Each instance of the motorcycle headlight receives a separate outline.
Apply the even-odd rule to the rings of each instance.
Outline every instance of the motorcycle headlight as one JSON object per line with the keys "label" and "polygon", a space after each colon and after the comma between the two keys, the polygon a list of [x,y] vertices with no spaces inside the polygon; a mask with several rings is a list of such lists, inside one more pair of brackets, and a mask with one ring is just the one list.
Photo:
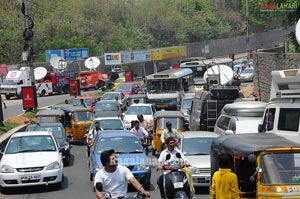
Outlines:
{"label": "motorcycle headlight", "polygon": [[149,165],[145,164],[142,164],[138,165],[137,171],[138,170],[146,170],[150,169]]}
{"label": "motorcycle headlight", "polygon": [[46,170],[50,170],[59,169],[60,164],[58,164],[60,163],[56,161],[54,162],[53,162],[46,167]]}
{"label": "motorcycle headlight", "polygon": [[14,171],[13,167],[12,167],[8,165],[2,165],[1,170],[2,173],[14,173]]}
{"label": "motorcycle headlight", "polygon": [[97,170],[95,171],[98,171],[102,169],[103,167],[103,165],[97,165],[95,169]]}
{"label": "motorcycle headlight", "polygon": [[201,173],[199,168],[193,167],[191,168],[192,174],[200,174]]}

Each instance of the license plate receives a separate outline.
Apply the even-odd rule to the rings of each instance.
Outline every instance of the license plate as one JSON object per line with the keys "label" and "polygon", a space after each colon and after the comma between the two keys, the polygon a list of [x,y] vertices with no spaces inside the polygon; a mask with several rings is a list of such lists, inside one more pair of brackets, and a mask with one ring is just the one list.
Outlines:
{"label": "license plate", "polygon": [[41,178],[41,176],[39,175],[22,175],[24,176],[20,176],[20,180],[22,181],[31,180],[36,180]]}
{"label": "license plate", "polygon": [[173,184],[175,189],[178,188],[183,188],[183,182],[177,182]]}

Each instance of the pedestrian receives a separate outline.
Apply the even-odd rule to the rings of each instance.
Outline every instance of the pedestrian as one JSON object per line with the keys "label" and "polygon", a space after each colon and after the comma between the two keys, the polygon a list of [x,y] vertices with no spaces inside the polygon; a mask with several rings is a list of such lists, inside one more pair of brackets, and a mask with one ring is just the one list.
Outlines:
{"label": "pedestrian", "polygon": [[2,103],[5,109],[7,108],[7,107],[2,95],[1,96]]}
{"label": "pedestrian", "polygon": [[221,153],[218,158],[220,167],[219,170],[214,173],[211,186],[212,199],[222,199],[226,198],[235,199],[240,199],[239,195],[238,182],[237,176],[235,173],[231,172],[231,170],[229,167],[229,158],[227,154],[225,154]]}

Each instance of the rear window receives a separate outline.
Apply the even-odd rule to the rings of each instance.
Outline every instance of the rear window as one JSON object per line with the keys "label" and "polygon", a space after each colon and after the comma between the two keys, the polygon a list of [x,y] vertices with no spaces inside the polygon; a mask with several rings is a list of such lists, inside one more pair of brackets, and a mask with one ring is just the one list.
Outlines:
{"label": "rear window", "polygon": [[297,133],[299,126],[300,108],[281,108],[280,110],[278,126],[278,130],[289,131],[296,131]]}

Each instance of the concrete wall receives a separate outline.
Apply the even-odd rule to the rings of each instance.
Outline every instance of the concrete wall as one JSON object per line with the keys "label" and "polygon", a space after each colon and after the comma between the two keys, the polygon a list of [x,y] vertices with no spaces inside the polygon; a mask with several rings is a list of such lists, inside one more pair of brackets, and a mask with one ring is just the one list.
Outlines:
{"label": "concrete wall", "polygon": [[284,47],[280,47],[282,48],[277,48],[264,50],[255,52],[253,57],[254,63],[254,92],[258,93],[261,101],[268,102],[270,97],[271,81],[272,81],[271,74],[273,70],[296,69],[300,68],[300,54],[296,53],[284,53]]}

